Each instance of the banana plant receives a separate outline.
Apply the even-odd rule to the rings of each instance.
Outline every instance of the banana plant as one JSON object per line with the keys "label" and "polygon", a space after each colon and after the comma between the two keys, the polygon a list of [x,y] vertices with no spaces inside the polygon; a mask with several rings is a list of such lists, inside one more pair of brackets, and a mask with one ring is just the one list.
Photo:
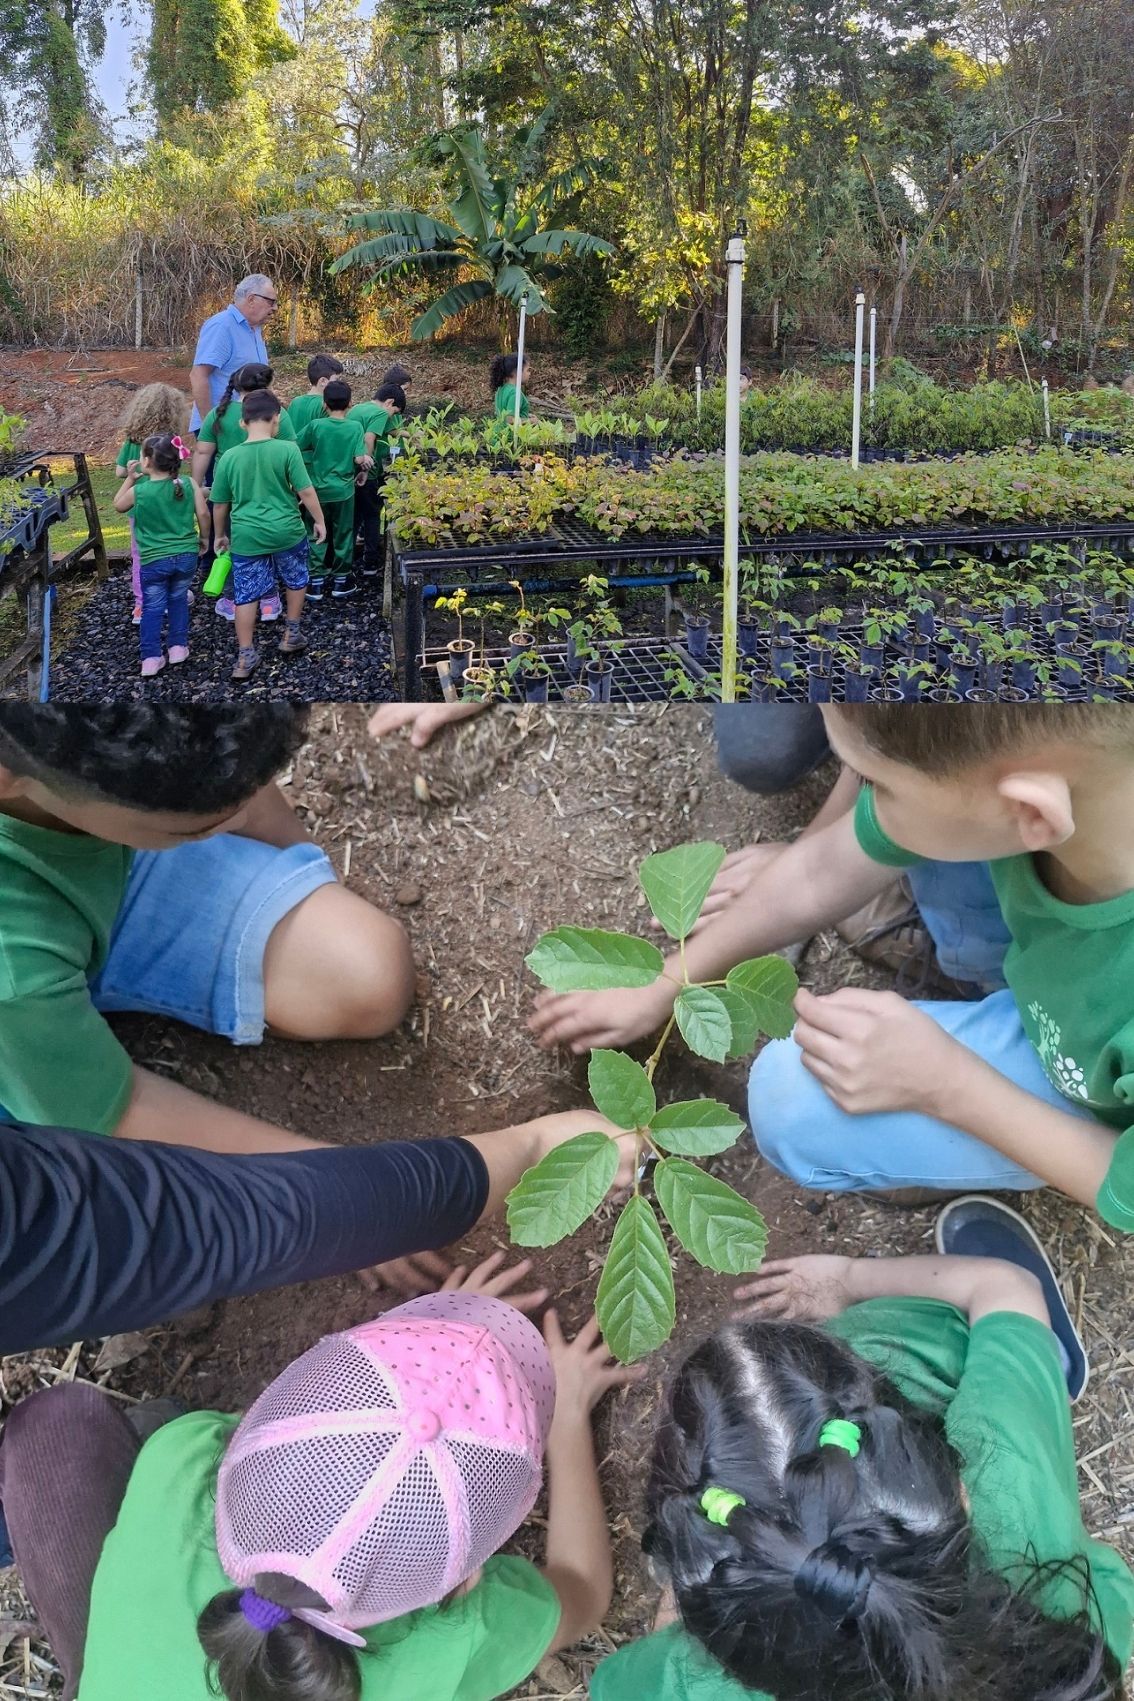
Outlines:
{"label": "banana plant", "polygon": [[452,188],[445,219],[400,206],[350,215],[347,226],[368,233],[333,264],[332,272],[368,267],[378,281],[395,273],[451,276],[464,272],[414,323],[411,334],[415,340],[426,340],[470,306],[491,299],[518,309],[525,300],[528,316],[552,311],[542,285],[563,274],[563,257],[609,256],[615,251],[610,241],[559,222],[571,217],[581,193],[610,174],[609,162],[599,157],[582,157],[566,169],[535,182],[550,117],[550,107],[532,124],[515,133],[510,151],[521,159],[516,171],[494,173],[487,158],[483,131],[474,123],[465,123],[431,137],[422,147],[422,156],[448,174]]}
{"label": "banana plant", "polygon": [[[733,1276],[755,1271],[763,1259],[768,1232],[757,1207],[693,1160],[709,1158],[734,1146],[746,1125],[726,1104],[706,1098],[658,1104],[655,1073],[675,1028],[696,1055],[719,1062],[751,1054],[758,1036],[787,1037],[793,1025],[797,978],[789,963],[775,956],[738,963],[722,982],[694,983],[684,971],[684,947],[726,854],[722,846],[706,841],[647,856],[639,871],[640,884],[655,918],[679,948],[682,977],[673,1012],[644,1065],[620,1050],[592,1049],[587,1076],[595,1110],[632,1137],[636,1150],[634,1190],[618,1216],[597,1293],[596,1309],[604,1340],[614,1356],[628,1364],[659,1347],[672,1334],[676,1312],[672,1260],[658,1215],[665,1220],[681,1248],[703,1267]],[[513,1242],[524,1247],[548,1246],[578,1231],[604,1201],[619,1169],[619,1146],[607,1133],[596,1131],[575,1136],[527,1172],[507,1198],[507,1219]],[[554,992],[645,987],[662,975],[664,955],[652,941],[599,929],[565,926],[543,936],[525,960],[542,984]]]}

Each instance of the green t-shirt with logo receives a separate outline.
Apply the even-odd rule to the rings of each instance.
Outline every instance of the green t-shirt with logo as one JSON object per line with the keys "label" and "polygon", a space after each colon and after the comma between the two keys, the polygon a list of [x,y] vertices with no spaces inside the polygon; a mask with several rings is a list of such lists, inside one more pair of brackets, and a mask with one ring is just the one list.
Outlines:
{"label": "green t-shirt with logo", "polygon": [[232,553],[248,557],[262,556],[295,547],[306,535],[297,497],[299,491],[311,487],[312,480],[296,442],[273,438],[244,442],[225,455],[218,467],[212,488],[213,504],[231,503],[230,537]]}
{"label": "green t-shirt with logo", "polygon": [[298,438],[302,430],[312,419],[325,416],[325,407],[322,392],[303,394],[293,399],[289,404],[286,412]]}
{"label": "green t-shirt with logo", "polygon": [[[512,382],[498,388],[495,395],[495,410],[497,414],[507,417],[514,417],[516,404],[517,386]],[[520,405],[520,418],[528,418],[530,411],[528,397],[526,393],[521,396]]]}
{"label": "green t-shirt with logo", "polygon": [[123,475],[128,471],[129,462],[133,460],[141,462],[141,444],[133,440],[125,440],[119,452],[115,469],[118,474]]}
{"label": "green t-shirt with logo", "polygon": [[[217,465],[228,450],[246,443],[247,433],[242,421],[242,398],[234,396],[219,419],[216,407],[206,415],[198,433],[198,442],[215,445],[216,452],[213,459],[212,472],[215,479]],[[278,438],[285,441],[295,441],[297,436],[296,427],[287,409],[280,412]]]}
{"label": "green t-shirt with logo", "polygon": [[[948,1437],[963,1461],[962,1476],[970,1499],[971,1519],[990,1564],[1004,1576],[1029,1576],[1028,1557],[1040,1563],[1086,1557],[1095,1599],[1091,1617],[1124,1667],[1134,1644],[1134,1575],[1115,1550],[1087,1536],[1079,1504],[1071,1413],[1054,1334],[1036,1320],[1011,1311],[988,1314],[971,1327],[957,1309],[935,1300],[899,1298],[871,1301],[851,1308],[824,1326],[889,1377],[910,1400],[943,1416]],[[626,1647],[598,1667],[591,1680],[590,1701],[770,1701],[771,1696],[741,1686],[678,1624]],[[1072,1581],[1062,1575],[1044,1593],[1043,1605],[1054,1616],[1077,1614],[1084,1604]]]}
{"label": "green t-shirt with logo", "polygon": [[134,487],[134,504],[132,512],[140,563],[144,566],[171,556],[197,552],[199,538],[193,487],[189,477],[144,478],[138,480]]}
{"label": "green t-shirt with logo", "polygon": [[[93,1583],[79,1701],[216,1701],[196,1631],[197,1616],[215,1595],[232,1587],[219,1564],[214,1528],[218,1466],[240,1418],[210,1411],[189,1414],[160,1429],[144,1446],[134,1466],[117,1521],[104,1546]],[[531,1675],[559,1627],[560,1605],[553,1587],[523,1558],[497,1555],[485,1565],[483,1578],[467,1595],[399,1617],[365,1631],[366,1650],[358,1650],[362,1701],[494,1701]]]}
{"label": "green t-shirt with logo", "polygon": [[373,453],[375,466],[370,475],[371,479],[377,479],[381,465],[390,459],[390,440],[396,429],[400,416],[397,412],[391,412],[375,401],[363,401],[353,406],[348,412],[348,418],[357,421],[365,434],[373,433],[375,438]]}
{"label": "green t-shirt with logo", "polygon": [[355,459],[365,454],[364,432],[360,424],[349,418],[325,417],[312,419],[299,434],[299,446],[321,502],[344,502],[354,497],[355,479],[360,470]]}
{"label": "green t-shirt with logo", "polygon": [[[1002,972],[1014,997],[1026,1035],[1037,1052],[1051,1082],[1068,1101],[1087,1110],[1121,1133],[1097,1202],[1100,1215],[1115,1227],[1134,1232],[1134,1008],[1129,991],[1134,984],[1134,891],[1103,902],[1071,905],[1048,892],[1032,855],[1022,855],[991,861],[989,868],[1006,927],[1011,937]],[[919,860],[893,842],[878,823],[872,787],[863,787],[856,806],[855,827],[859,844],[869,857],[888,866],[907,866]]]}
{"label": "green t-shirt with logo", "polygon": [[105,965],[112,930],[123,901],[132,855],[128,849],[85,835],[36,826],[0,812],[0,1111],[7,1119],[96,1133],[113,1133],[128,1106],[132,1083],[132,1062],[91,1000],[88,983]]}

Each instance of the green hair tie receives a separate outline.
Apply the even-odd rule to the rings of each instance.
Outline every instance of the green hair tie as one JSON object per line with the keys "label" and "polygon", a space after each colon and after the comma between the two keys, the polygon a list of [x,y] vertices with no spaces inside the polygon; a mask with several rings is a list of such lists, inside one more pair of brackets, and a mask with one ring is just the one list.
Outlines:
{"label": "green hair tie", "polygon": [[717,1486],[708,1486],[702,1495],[700,1505],[708,1521],[726,1528],[733,1511],[738,1507],[746,1505],[745,1497]]}
{"label": "green hair tie", "polygon": [[845,1450],[853,1459],[859,1455],[862,1432],[860,1426],[848,1420],[835,1418],[825,1423],[819,1434],[818,1447],[836,1447]]}

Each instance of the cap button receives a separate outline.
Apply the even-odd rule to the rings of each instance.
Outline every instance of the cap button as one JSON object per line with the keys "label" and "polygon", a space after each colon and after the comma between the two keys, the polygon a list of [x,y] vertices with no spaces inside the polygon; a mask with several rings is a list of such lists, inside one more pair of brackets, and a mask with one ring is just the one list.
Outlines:
{"label": "cap button", "polygon": [[406,1426],[409,1433],[417,1442],[426,1443],[435,1440],[443,1428],[440,1417],[434,1411],[421,1407],[409,1414],[406,1421]]}

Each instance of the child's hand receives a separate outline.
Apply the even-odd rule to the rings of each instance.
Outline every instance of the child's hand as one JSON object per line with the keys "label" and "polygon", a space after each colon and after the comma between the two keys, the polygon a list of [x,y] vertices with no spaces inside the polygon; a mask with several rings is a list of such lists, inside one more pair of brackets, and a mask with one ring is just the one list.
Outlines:
{"label": "child's hand", "polygon": [[970,1054],[927,1014],[896,993],[848,987],[820,998],[801,987],[794,1002],[798,1019],[793,1035],[801,1049],[803,1066],[823,1085],[837,1107],[850,1114],[911,1110],[934,1116],[946,1115],[950,1083]]}
{"label": "child's hand", "polygon": [[327,531],[325,521],[321,520],[313,523],[313,530],[312,535],[315,542],[319,544],[325,543],[327,535]]}
{"label": "child's hand", "polygon": [[429,705],[400,703],[387,705],[377,710],[368,723],[369,735],[377,740],[406,726],[411,728],[410,743],[412,748],[422,748],[428,745],[436,734],[448,727],[483,711],[484,704]]}
{"label": "child's hand", "polygon": [[[768,867],[789,846],[782,842],[753,843],[726,856],[705,900],[697,922],[691,932],[689,938],[702,930],[706,923],[741,898],[753,880],[764,873]],[[661,924],[654,920],[650,923],[655,930],[660,930]]]}
{"label": "child's hand", "polygon": [[361,471],[356,474],[355,481],[356,487],[360,488],[364,487],[367,481],[367,474]]}
{"label": "child's hand", "polygon": [[657,1032],[671,1016],[679,987],[664,976],[645,988],[559,994],[544,992],[538,997],[528,1027],[544,1050],[564,1044],[577,1056],[592,1048],[618,1049]]}
{"label": "child's hand", "polygon": [[781,1319],[803,1322],[821,1322],[840,1314],[853,1301],[849,1281],[854,1260],[846,1256],[806,1255],[798,1257],[767,1262],[750,1282],[734,1290],[734,1300],[743,1302],[733,1314],[735,1318]]}
{"label": "child's hand", "polygon": [[230,545],[230,540],[227,534],[217,537],[214,541],[214,549],[217,556],[223,555],[229,551]]}
{"label": "child's hand", "polygon": [[367,453],[360,457],[356,457],[356,464],[363,469],[368,472],[372,469],[375,463],[373,456]]}
{"label": "child's hand", "polygon": [[392,1260],[358,1272],[359,1279],[369,1291],[375,1292],[384,1287],[408,1297],[437,1291],[444,1280],[452,1274],[453,1267],[439,1253],[427,1251]]}
{"label": "child's hand", "polygon": [[544,1318],[544,1335],[556,1377],[555,1424],[585,1422],[605,1394],[615,1388],[639,1381],[648,1373],[645,1365],[623,1366],[612,1358],[601,1338],[597,1320],[593,1316],[570,1343],[565,1339],[556,1310],[550,1309]]}
{"label": "child's hand", "polygon": [[492,1254],[469,1272],[464,1266],[456,1266],[443,1284],[441,1291],[478,1294],[501,1299],[521,1312],[530,1312],[544,1303],[548,1296],[548,1289],[540,1288],[517,1294],[511,1291],[531,1270],[532,1260],[527,1258],[508,1268],[500,1269],[507,1253],[500,1251]]}

